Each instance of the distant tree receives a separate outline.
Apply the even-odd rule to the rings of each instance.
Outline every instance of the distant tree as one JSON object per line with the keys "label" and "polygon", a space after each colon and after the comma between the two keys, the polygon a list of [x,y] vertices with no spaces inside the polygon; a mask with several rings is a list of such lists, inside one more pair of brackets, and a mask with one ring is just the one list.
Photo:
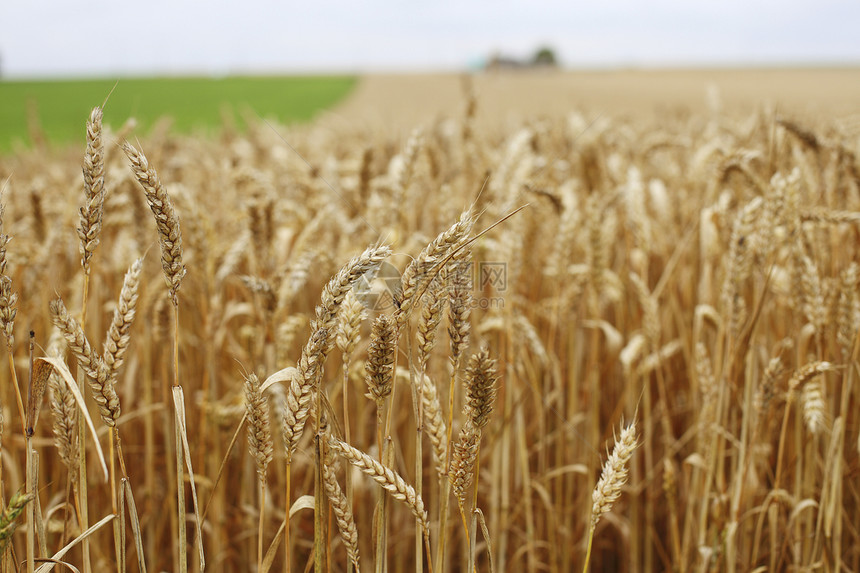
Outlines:
{"label": "distant tree", "polygon": [[553,49],[545,46],[537,50],[532,60],[532,64],[536,66],[549,66],[553,67],[558,64],[555,53]]}

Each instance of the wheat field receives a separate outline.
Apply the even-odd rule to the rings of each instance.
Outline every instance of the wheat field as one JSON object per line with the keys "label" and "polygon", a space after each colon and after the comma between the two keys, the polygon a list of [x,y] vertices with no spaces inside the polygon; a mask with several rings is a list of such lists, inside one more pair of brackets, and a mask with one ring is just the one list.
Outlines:
{"label": "wheat field", "polygon": [[800,117],[765,104],[753,110],[653,111],[630,117],[568,107],[562,112],[488,123],[479,91],[464,81],[451,113],[426,115],[406,130],[336,114],[306,126],[289,128],[257,119],[243,133],[226,126],[217,138],[205,139],[103,124],[99,101],[80,123],[80,145],[62,149],[38,147],[0,158],[3,209],[0,236],[0,317],[7,363],[2,369],[2,463],[0,467],[2,571],[418,571],[860,571],[860,447],[857,378],[860,353],[860,179],[857,129],[834,116]]}

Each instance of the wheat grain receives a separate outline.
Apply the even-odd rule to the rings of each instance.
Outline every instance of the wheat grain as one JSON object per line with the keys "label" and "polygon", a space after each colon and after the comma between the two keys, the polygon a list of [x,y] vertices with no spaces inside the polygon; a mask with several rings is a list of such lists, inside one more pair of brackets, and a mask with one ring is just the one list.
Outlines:
{"label": "wheat grain", "polygon": [[475,221],[474,217],[470,211],[462,212],[457,222],[441,233],[423,249],[419,255],[407,266],[402,275],[399,289],[395,296],[396,310],[394,316],[399,329],[408,319],[416,302],[415,297],[441,270],[446,258],[465,246]]}
{"label": "wheat grain", "polygon": [[17,314],[16,306],[18,301],[18,295],[12,289],[12,281],[7,272],[7,246],[12,239],[4,230],[4,224],[5,206],[0,202],[0,329],[2,329],[7,344],[7,348],[11,351],[14,344],[14,321]]}
{"label": "wheat grain", "polygon": [[80,210],[80,226],[77,231],[81,242],[81,263],[86,275],[90,273],[90,260],[99,242],[99,236],[101,231],[105,197],[104,179],[105,175],[105,166],[104,145],[102,137],[102,111],[101,107],[94,107],[87,122],[87,146],[84,158],[83,172],[85,201],[84,205]]}
{"label": "wheat grain", "polygon": [[74,318],[70,316],[62,300],[57,298],[49,304],[53,323],[62,333],[81,367],[86,374],[101,416],[106,425],[114,428],[117,419],[121,413],[119,399],[111,379],[111,371],[105,361],[94,352],[80,325]]}
{"label": "wheat grain", "polygon": [[297,447],[300,436],[313,407],[313,396],[322,374],[322,370],[327,354],[333,346],[337,330],[337,314],[346,294],[361,276],[379,266],[383,259],[390,254],[390,248],[383,246],[369,247],[359,256],[352,259],[328,282],[322,293],[322,301],[316,310],[316,317],[311,326],[313,334],[304,348],[301,357],[287,393],[287,411],[283,432],[288,458],[290,460]]}
{"label": "wheat grain", "polygon": [[804,422],[809,432],[814,435],[819,435],[825,427],[825,419],[826,405],[822,393],[822,386],[820,380],[814,379],[805,384],[802,389],[801,400]]}
{"label": "wheat grain", "polygon": [[335,474],[335,458],[331,448],[327,448],[322,468],[326,496],[330,502],[347,555],[358,573],[360,569],[360,559],[357,528],[351,507],[337,481]]}
{"label": "wheat grain", "polygon": [[447,431],[436,387],[430,378],[425,373],[421,387],[421,395],[424,411],[424,429],[430,440],[433,450],[433,458],[437,475],[441,477],[447,475]]}
{"label": "wheat grain", "polygon": [[460,263],[456,265],[450,273],[448,327],[451,361],[456,367],[459,363],[460,358],[468,347],[471,328],[470,318],[472,303],[472,261],[467,258]]}
{"label": "wheat grain", "polygon": [[24,494],[22,490],[18,490],[10,499],[0,518],[0,555],[4,555],[17,526],[16,520],[24,510],[28,503],[34,499],[34,494],[30,493]]}
{"label": "wheat grain", "polygon": [[174,209],[168,193],[162,184],[155,170],[150,165],[144,154],[127,142],[123,142],[122,148],[131,163],[132,170],[134,174],[144,191],[147,202],[155,218],[162,255],[161,260],[165,278],[170,290],[170,296],[173,303],[177,305],[177,292],[186,273],[185,267],[182,260],[182,240],[179,219]]}
{"label": "wheat grain", "polygon": [[368,397],[375,401],[378,407],[391,392],[393,385],[393,372],[396,330],[393,321],[388,315],[381,314],[377,317],[372,326],[370,342],[368,349],[368,358],[365,364],[368,392]]}
{"label": "wheat grain", "polygon": [[770,360],[758,388],[754,400],[754,404],[759,413],[767,412],[775,393],[776,382],[783,376],[785,370],[780,356],[776,356]]}
{"label": "wheat grain", "polygon": [[660,335],[661,331],[659,317],[659,310],[658,302],[654,296],[653,296],[642,278],[632,272],[629,277],[639,300],[643,313],[642,323],[644,331],[649,342],[652,347],[657,347],[660,342]]}
{"label": "wheat grain", "polygon": [[429,356],[436,343],[436,331],[443,317],[443,306],[446,300],[447,274],[444,269],[439,275],[431,281],[423,300],[417,328],[418,354],[417,359],[420,371],[425,371]]}
{"label": "wheat grain", "polygon": [[397,473],[358,449],[332,437],[327,444],[334,452],[356,467],[375,481],[395,498],[409,507],[424,531],[428,531],[429,526],[427,513],[424,508],[423,500],[407,482]]}
{"label": "wheat grain", "polygon": [[465,383],[466,395],[466,412],[475,428],[482,430],[489,422],[489,417],[493,410],[497,391],[496,383],[498,378],[495,361],[489,357],[489,350],[485,348],[478,353],[472,356],[467,367]]}
{"label": "wheat grain", "polygon": [[763,205],[763,201],[760,197],[756,197],[745,206],[736,219],[733,228],[729,247],[728,262],[722,293],[723,304],[729,319],[730,328],[733,337],[738,336],[745,317],[746,304],[742,294],[742,287],[751,273],[756,240],[754,231],[757,217]]}
{"label": "wheat grain", "polygon": [[288,460],[291,460],[293,454],[298,446],[298,442],[305,424],[311,413],[314,387],[318,376],[322,368],[323,351],[327,337],[327,332],[321,329],[314,332],[302,351],[302,356],[297,367],[297,373],[292,378],[286,394],[282,430]]}
{"label": "wheat grain", "polygon": [[610,511],[613,505],[621,495],[621,489],[627,481],[629,463],[633,453],[638,445],[636,433],[636,424],[635,419],[631,424],[623,428],[615,443],[611,454],[604,464],[601,476],[594,490],[592,497],[593,502],[591,517],[591,526],[595,528],[602,515]]}
{"label": "wheat grain", "polygon": [[451,465],[448,471],[449,480],[454,494],[462,511],[465,512],[467,494],[474,478],[474,472],[481,435],[480,429],[476,428],[470,418],[461,429],[457,440],[454,444]]}
{"label": "wheat grain", "polygon": [[273,452],[273,444],[271,435],[268,403],[262,392],[261,383],[257,375],[252,373],[246,377],[244,385],[246,417],[248,421],[248,441],[250,453],[255,458],[258,479],[265,484],[268,465],[272,461]]}
{"label": "wheat grain", "polygon": [[124,278],[123,284],[118,303],[113,315],[112,321],[108,331],[103,350],[103,360],[110,372],[110,379],[113,384],[116,380],[117,372],[122,363],[130,341],[130,330],[135,317],[138,298],[139,279],[142,268],[143,259],[137,259],[128,270]]}
{"label": "wheat grain", "polygon": [[74,397],[64,384],[60,383],[54,373],[49,380],[49,397],[53,420],[53,426],[54,442],[62,462],[69,469],[69,477],[74,484],[78,478],[78,464],[77,409]]}
{"label": "wheat grain", "polygon": [[278,305],[278,299],[275,289],[270,282],[262,278],[244,275],[240,277],[241,280],[250,291],[260,296],[263,308],[266,312],[270,314],[274,313]]}
{"label": "wheat grain", "polygon": [[857,264],[852,262],[840,275],[840,282],[837,307],[837,338],[843,357],[847,360],[853,349],[854,339],[860,326],[860,299],[857,295],[857,286],[860,279],[860,268]]}
{"label": "wheat grain", "polygon": [[361,325],[364,319],[365,312],[365,308],[352,289],[346,295],[342,304],[339,320],[336,341],[339,348],[346,358],[351,356],[354,351],[356,346],[360,339],[361,329]]}
{"label": "wheat grain", "polygon": [[822,332],[825,323],[826,315],[824,297],[821,280],[817,266],[811,258],[802,254],[798,263],[799,267],[801,280],[800,279],[802,307],[807,319],[815,328],[817,332]]}
{"label": "wheat grain", "polygon": [[821,374],[835,370],[835,366],[829,362],[823,361],[814,361],[796,370],[789,380],[788,385],[788,389],[790,393],[794,392],[804,384],[813,378]]}
{"label": "wheat grain", "polygon": [[324,347],[326,355],[333,347],[337,332],[337,315],[343,300],[356,282],[365,274],[375,271],[386,257],[391,254],[391,249],[387,246],[371,246],[360,255],[349,261],[326,285],[321,296],[321,303],[316,309],[316,319],[312,325],[312,329],[324,329],[327,333],[326,343]]}

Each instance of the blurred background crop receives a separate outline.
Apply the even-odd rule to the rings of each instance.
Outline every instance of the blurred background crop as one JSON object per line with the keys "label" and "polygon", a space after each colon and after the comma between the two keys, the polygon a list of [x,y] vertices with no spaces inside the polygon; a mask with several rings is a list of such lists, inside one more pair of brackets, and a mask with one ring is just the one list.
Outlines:
{"label": "blurred background crop", "polygon": [[[117,123],[133,116],[145,130],[160,116],[169,116],[178,130],[211,129],[231,114],[240,125],[245,112],[289,122],[305,121],[346,98],[364,79],[393,74],[422,75],[539,73],[593,80],[566,85],[573,96],[603,102],[641,82],[643,71],[672,70],[852,69],[860,60],[860,43],[856,40],[860,5],[847,1],[803,2],[744,1],[706,2],[616,0],[598,3],[555,1],[482,1],[419,3],[329,1],[310,3],[251,0],[243,3],[158,0],[144,3],[38,1],[0,4],[0,102],[0,151],[43,137],[54,143],[70,141],[80,120],[116,86],[106,110],[106,121]],[[832,85],[813,80],[820,92],[837,90],[852,99],[857,77],[849,74]],[[719,79],[698,77],[679,101],[704,100],[706,82],[719,84]],[[643,87],[649,107],[664,99],[644,82]],[[635,84],[617,83],[620,75],[640,72]],[[502,107],[506,109],[528,95],[517,94]],[[386,85],[410,95],[410,85]],[[615,73],[613,81],[587,73]],[[431,89],[419,83],[419,94]],[[749,81],[768,84],[754,75]],[[650,81],[665,85],[665,77]],[[430,102],[446,99],[439,93]],[[506,87],[491,85],[488,92]],[[732,85],[722,89],[732,96]],[[393,113],[380,104],[381,113]]]}

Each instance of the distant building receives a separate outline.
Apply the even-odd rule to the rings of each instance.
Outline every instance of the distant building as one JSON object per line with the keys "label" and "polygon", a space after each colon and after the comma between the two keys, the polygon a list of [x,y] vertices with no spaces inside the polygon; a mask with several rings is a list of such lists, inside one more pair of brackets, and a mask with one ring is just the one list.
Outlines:
{"label": "distant building", "polygon": [[521,69],[530,67],[530,63],[517,59],[496,54],[487,60],[485,67],[485,71],[497,71],[506,70]]}
{"label": "distant building", "polygon": [[557,62],[555,54],[551,48],[546,47],[542,47],[529,59],[520,59],[514,58],[497,53],[491,56],[486,62],[484,66],[484,71],[526,70],[545,68],[553,68],[557,67]]}

